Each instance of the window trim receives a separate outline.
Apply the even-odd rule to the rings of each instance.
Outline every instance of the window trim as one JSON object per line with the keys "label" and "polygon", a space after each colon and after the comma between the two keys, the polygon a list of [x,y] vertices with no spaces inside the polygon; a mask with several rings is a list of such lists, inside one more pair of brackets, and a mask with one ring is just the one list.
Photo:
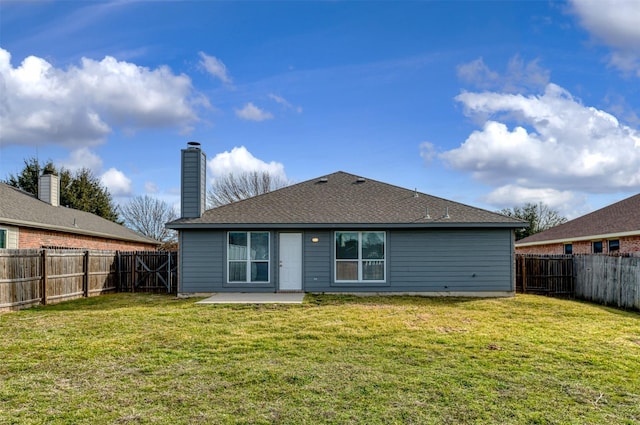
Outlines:
{"label": "window trim", "polygon": [[[338,230],[333,233],[333,279],[334,283],[342,285],[359,284],[357,285],[369,284],[376,285],[387,284],[387,263],[388,241],[387,232],[379,230]],[[358,233],[358,259],[338,259],[337,256],[336,241],[338,233]],[[363,235],[367,233],[380,233],[383,237],[383,258],[373,260],[362,258],[362,251],[363,247],[362,243]],[[358,280],[342,280],[338,279],[338,268],[337,266],[339,262],[352,262],[357,261],[358,269]],[[368,261],[382,262],[383,268],[383,280],[367,280],[363,279],[364,264]]]}
{"label": "window trim", "polygon": [[[620,240],[618,239],[611,239],[607,241],[607,248],[609,253],[614,252],[620,252]],[[617,245],[612,251],[611,247],[611,243],[616,241]]]}
{"label": "window trim", "polygon": [[[603,253],[604,246],[603,241],[593,241],[592,244],[592,253],[596,254]],[[596,250],[596,244],[600,243],[600,249],[597,253]]]}
{"label": "window trim", "polygon": [[[271,263],[272,259],[271,246],[271,231],[259,231],[231,230],[227,232],[225,243],[226,267],[226,281],[225,285],[249,285],[253,286],[258,285],[271,285]],[[230,243],[229,242],[229,238],[231,233],[245,233],[247,240],[247,254],[246,258],[242,260],[230,259],[229,252]],[[261,233],[267,235],[267,260],[251,260],[251,233]],[[233,262],[246,262],[246,280],[241,281],[235,280],[230,280],[230,264]],[[254,263],[267,263],[267,280],[251,281],[251,265]]]}

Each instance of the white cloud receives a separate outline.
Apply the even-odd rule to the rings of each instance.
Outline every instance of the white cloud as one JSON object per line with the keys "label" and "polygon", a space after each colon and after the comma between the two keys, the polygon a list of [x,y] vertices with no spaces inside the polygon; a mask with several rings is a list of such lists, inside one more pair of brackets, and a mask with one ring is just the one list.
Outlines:
{"label": "white cloud", "polygon": [[240,118],[245,120],[256,121],[261,121],[268,120],[273,118],[272,114],[266,111],[264,111],[254,105],[253,103],[249,102],[241,109],[236,109],[236,115]]}
{"label": "white cloud", "polygon": [[504,75],[490,69],[484,62],[483,58],[479,58],[475,60],[457,67],[457,76],[464,82],[480,89],[494,89],[505,92],[513,93],[534,91],[544,87],[548,84],[550,76],[550,72],[539,65],[538,60],[534,60],[526,62],[517,55],[509,60]]}
{"label": "white cloud", "polygon": [[423,159],[425,163],[427,165],[431,163],[436,156],[436,150],[434,144],[429,142],[424,142],[419,145],[420,155]]}
{"label": "white cloud", "polygon": [[84,168],[90,169],[91,171],[95,173],[99,172],[102,168],[103,163],[102,159],[88,148],[84,146],[83,148],[79,148],[72,151],[67,159],[62,161],[61,165],[69,170],[74,171]]}
{"label": "white cloud", "polygon": [[299,106],[295,106],[293,105],[287,100],[281,96],[271,93],[267,96],[277,103],[281,105],[286,109],[290,109],[295,111],[295,112],[299,114],[303,112],[303,108]]}
{"label": "white cloud", "polygon": [[[622,124],[612,115],[592,107],[584,106],[568,92],[555,84],[549,84],[543,95],[527,96],[489,92],[479,93],[462,93],[455,98],[464,105],[465,113],[470,116],[483,115],[488,117],[481,130],[473,131],[459,148],[442,153],[440,157],[454,169],[472,172],[476,179],[492,185],[516,184],[522,188],[537,189],[553,188],[558,191],[579,190],[589,193],[640,190],[640,131]],[[511,129],[507,123],[515,123]]]}
{"label": "white cloud", "polygon": [[583,27],[587,29],[594,37],[614,50],[610,60],[611,64],[626,72],[633,71],[640,77],[640,0],[571,0],[571,11],[577,15]]}
{"label": "white cloud", "polygon": [[144,189],[146,193],[150,193],[154,194],[159,192],[159,187],[153,182],[145,182],[144,185]]}
{"label": "white cloud", "polygon": [[33,56],[27,57],[17,68],[12,66],[10,53],[0,48],[0,82],[4,95],[0,103],[0,142],[10,144],[42,144],[51,143],[71,147],[94,146],[102,142],[111,131],[111,126],[120,125],[128,129],[173,126],[186,127],[197,118],[192,100],[193,87],[188,76],[173,74],[169,68],[162,66],[153,70],[107,56],[101,61],[83,58],[80,65],[62,69],[56,68],[44,59]]}
{"label": "white cloud", "polygon": [[215,77],[219,79],[223,82],[229,84],[231,83],[231,78],[229,77],[227,68],[224,63],[215,57],[208,55],[203,52],[199,52],[199,56],[201,57],[201,61],[199,63],[208,73]]}
{"label": "white cloud", "polygon": [[638,54],[627,52],[613,52],[610,57],[609,60],[610,65],[614,66],[625,73],[635,74],[640,78],[640,54]]}
{"label": "white cloud", "polygon": [[112,167],[103,174],[100,178],[101,183],[106,187],[112,196],[117,197],[130,196],[133,194],[132,185],[132,181],[122,172]]}
{"label": "white cloud", "polygon": [[528,203],[543,203],[555,210],[567,211],[573,208],[578,204],[584,204],[587,198],[578,196],[574,192],[566,190],[561,191],[550,188],[528,188],[512,184],[499,187],[483,197],[484,202],[499,208],[510,208],[514,206],[519,206]]}
{"label": "white cloud", "polygon": [[500,79],[499,73],[491,70],[484,62],[483,58],[479,58],[475,60],[458,66],[457,71],[458,78],[479,88],[487,89],[495,87],[495,86]]}
{"label": "white cloud", "polygon": [[226,151],[218,154],[208,162],[208,170],[209,174],[213,179],[226,176],[232,173],[238,173],[258,171],[259,172],[267,172],[273,176],[281,178],[286,181],[287,180],[283,164],[278,162],[272,161],[268,163],[261,160],[253,156],[243,145],[239,147],[235,147],[230,151]]}

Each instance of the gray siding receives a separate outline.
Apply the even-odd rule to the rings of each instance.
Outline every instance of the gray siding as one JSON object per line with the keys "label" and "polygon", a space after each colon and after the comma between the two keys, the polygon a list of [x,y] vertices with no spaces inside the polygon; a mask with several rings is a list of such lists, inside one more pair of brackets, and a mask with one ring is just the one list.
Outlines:
{"label": "gray siding", "polygon": [[387,277],[390,284],[389,290],[396,291],[513,291],[513,238],[511,229],[452,229],[448,230],[402,231],[389,232],[388,263]]}
{"label": "gray siding", "polygon": [[275,233],[271,232],[270,240],[271,245],[270,283],[227,283],[227,260],[226,245],[227,231],[213,230],[182,230],[180,234],[180,287],[179,292],[183,293],[212,292],[238,292],[250,290],[256,292],[275,292],[277,277],[277,243]]}
{"label": "gray siding", "polygon": [[[303,289],[308,292],[435,292],[468,291],[478,292],[491,291],[513,291],[513,238],[511,229],[431,229],[427,230],[397,230],[387,231],[386,262],[386,283],[334,283],[334,261],[333,232],[306,232],[304,238],[304,275]],[[319,238],[318,244],[310,242],[313,235]]]}
{"label": "gray siding", "polygon": [[180,264],[179,291],[188,293],[199,292],[215,292],[222,289],[224,264],[225,259],[224,252],[224,233],[217,231],[181,231],[179,244],[180,248]]}
{"label": "gray siding", "polygon": [[[311,231],[303,233],[303,290],[307,292],[319,292],[328,291],[332,278],[332,262],[333,232],[329,231],[321,231],[315,232]],[[312,237],[318,237],[317,243],[312,242]]]}
{"label": "gray siding", "polygon": [[[386,263],[386,283],[334,283],[333,230],[303,231],[303,291],[308,292],[483,292],[491,291],[508,292],[514,291],[513,252],[513,233],[511,229],[429,229],[425,230],[387,230]],[[226,230],[184,230],[180,232],[181,266],[181,292],[277,291],[278,285],[278,231],[271,231],[271,251],[270,280],[269,284],[226,283]],[[314,237],[318,237],[318,242],[311,242]]]}
{"label": "gray siding", "polygon": [[181,217],[186,218],[196,218],[201,216],[205,209],[206,201],[205,195],[206,193],[206,156],[200,149],[194,148],[182,150],[182,161],[181,168],[182,172],[181,185]]}

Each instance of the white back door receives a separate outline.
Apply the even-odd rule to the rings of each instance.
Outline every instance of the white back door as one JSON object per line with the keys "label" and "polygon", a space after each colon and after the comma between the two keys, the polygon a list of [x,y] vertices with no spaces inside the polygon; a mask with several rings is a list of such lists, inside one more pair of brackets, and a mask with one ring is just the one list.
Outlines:
{"label": "white back door", "polygon": [[280,233],[279,240],[279,290],[286,291],[302,291],[302,233]]}

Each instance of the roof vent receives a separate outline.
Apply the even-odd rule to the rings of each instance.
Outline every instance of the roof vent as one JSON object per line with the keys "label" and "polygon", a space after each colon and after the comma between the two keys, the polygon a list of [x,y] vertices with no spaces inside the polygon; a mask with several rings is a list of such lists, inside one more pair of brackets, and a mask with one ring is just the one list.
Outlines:
{"label": "roof vent", "polygon": [[328,182],[328,178],[327,177],[323,177],[319,179],[318,182],[319,183],[324,183]]}
{"label": "roof vent", "polygon": [[429,210],[428,207],[425,207],[425,213],[424,217],[425,219],[429,219],[431,218],[429,214]]}
{"label": "roof vent", "polygon": [[358,177],[356,181],[358,183],[362,183],[366,182],[366,179],[362,177]]}
{"label": "roof vent", "polygon": [[449,211],[448,207],[445,207],[445,213],[443,217],[444,219],[448,219],[450,218]]}

